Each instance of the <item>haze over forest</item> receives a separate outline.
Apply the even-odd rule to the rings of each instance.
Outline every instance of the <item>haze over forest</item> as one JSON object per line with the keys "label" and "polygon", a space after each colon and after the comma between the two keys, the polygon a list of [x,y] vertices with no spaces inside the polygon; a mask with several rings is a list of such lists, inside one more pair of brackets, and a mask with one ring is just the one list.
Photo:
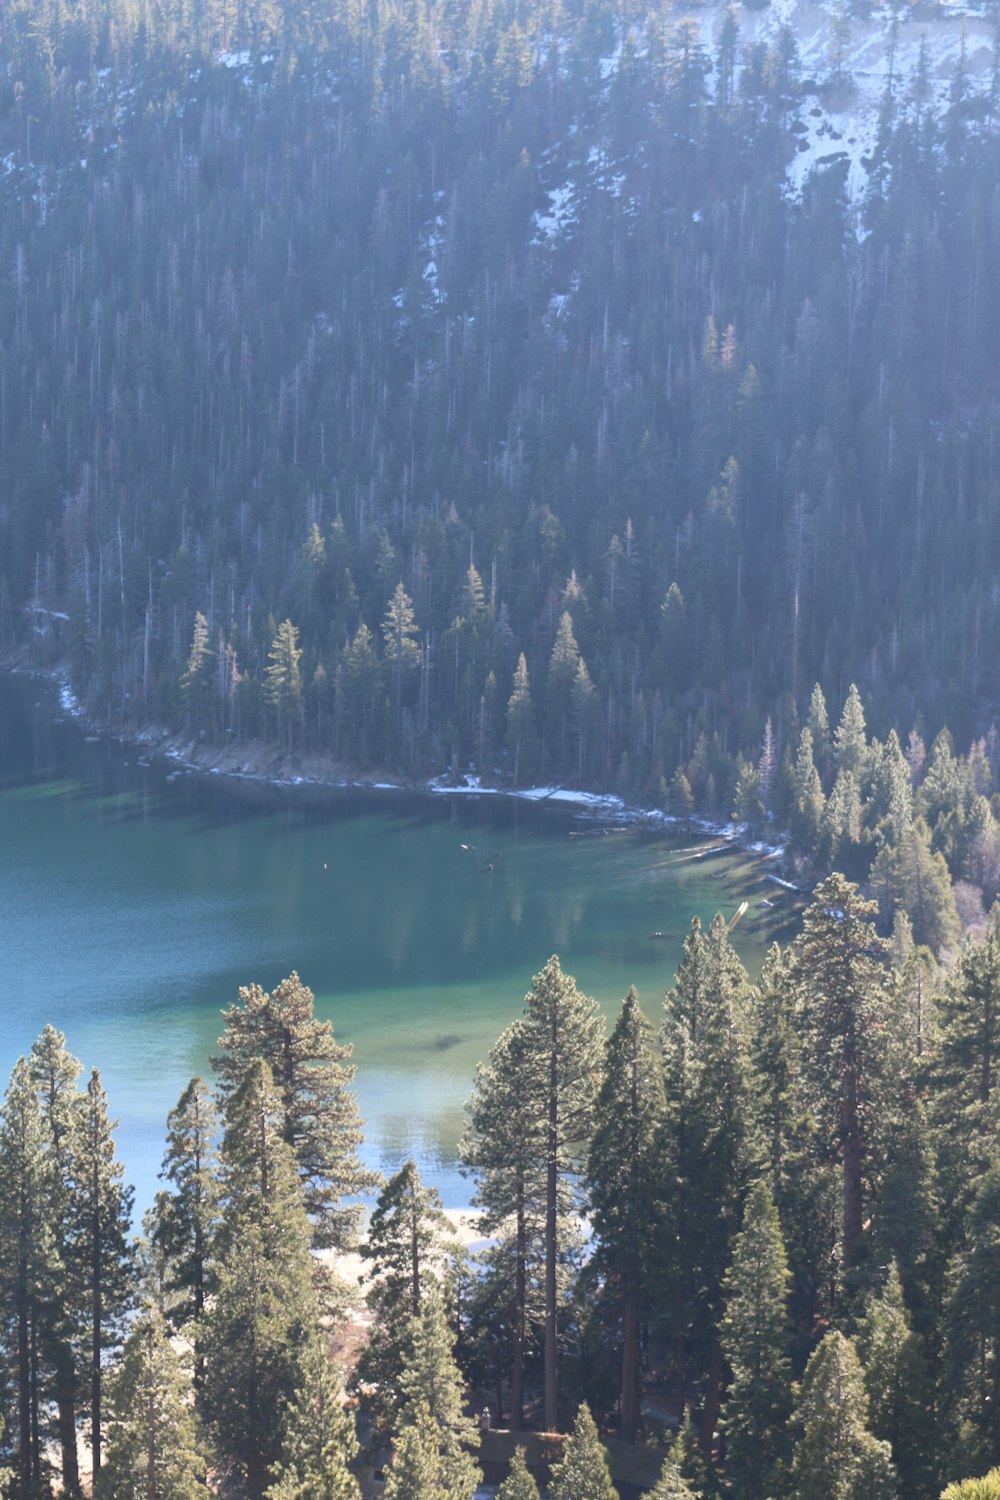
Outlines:
{"label": "haze over forest", "polygon": [[[193,1078],[168,1118],[162,1189],[136,1243],[106,1093],[50,1025],[14,1069],[0,1119],[0,1492],[5,1499],[474,1500],[486,1475],[511,1499],[608,1500],[937,1500],[995,1500],[1000,1493],[1000,782],[1000,10],[989,5],[476,0],[10,0],[0,6],[0,667],[51,674],[87,727],[218,768],[277,777],[574,796],[661,834],[731,829],[800,902],[801,930],[750,976],[729,941],[747,906],[691,926],[654,1025],[623,972],[614,1030],[555,958],[541,953],[524,1008],[472,1077],[460,1158],[487,1242],[466,1256],[412,1161],[382,1181],[365,1164],[350,1054],[297,975],[229,997],[210,1087]],[[461,843],[468,871],[491,878],[495,858]],[[490,1400],[496,1433],[469,1418]]]}

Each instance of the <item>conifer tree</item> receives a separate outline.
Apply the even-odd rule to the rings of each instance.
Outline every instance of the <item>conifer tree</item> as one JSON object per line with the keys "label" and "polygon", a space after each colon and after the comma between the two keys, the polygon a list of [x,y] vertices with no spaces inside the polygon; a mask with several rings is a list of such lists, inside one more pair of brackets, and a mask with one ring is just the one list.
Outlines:
{"label": "conifer tree", "polygon": [[833,738],[834,761],[838,771],[857,775],[861,770],[867,750],[867,744],[864,713],[857,687],[852,682],[845,702],[841,719]]}
{"label": "conifer tree", "polygon": [[545,1234],[544,1418],[547,1430],[556,1430],[559,1421],[557,1362],[557,1266],[559,1254],[560,1199],[564,1184],[578,1175],[580,1153],[585,1150],[592,1128],[596,1077],[600,1062],[603,1022],[595,1002],[579,992],[572,977],[564,974],[555,955],[533,979],[530,993],[526,996],[524,1017],[529,1040],[524,1078],[524,1093],[544,1123],[545,1132],[538,1164],[545,1179]]}
{"label": "conifer tree", "polygon": [[685,1446],[683,1431],[672,1444],[664,1461],[657,1483],[649,1493],[645,1500],[702,1500],[701,1492],[693,1488],[684,1474]]}
{"label": "conifer tree", "polygon": [[722,1309],[722,1283],[730,1252],[730,1238],[738,1226],[742,1198],[751,1176],[755,1151],[754,1104],[750,1066],[749,981],[729,941],[724,919],[717,914],[707,934],[693,921],[672,991],[666,996],[662,1034],[667,1111],[664,1151],[669,1165],[670,1194],[666,1195],[666,1226],[674,1269],[669,1318],[677,1349],[677,1376],[686,1401],[688,1348],[707,1356],[707,1384],[701,1437],[707,1446],[715,1426],[723,1370],[716,1328]]}
{"label": "conifer tree", "polygon": [[28,1062],[44,1120],[52,1179],[51,1213],[58,1266],[47,1303],[42,1336],[46,1362],[51,1366],[58,1419],[63,1494],[72,1500],[80,1491],[76,1407],[79,1377],[75,1321],[79,1308],[79,1282],[70,1249],[74,1179],[74,1134],[79,1090],[77,1084],[83,1066],[66,1048],[64,1035],[47,1024],[33,1045]]}
{"label": "conifer tree", "polygon": [[385,1436],[392,1430],[403,1399],[400,1374],[409,1357],[413,1320],[419,1318],[425,1292],[434,1284],[446,1239],[447,1222],[437,1190],[424,1187],[413,1160],[406,1162],[381,1191],[371,1217],[367,1239],[360,1249],[363,1259],[369,1263],[367,1301],[373,1315],[370,1335],[356,1366],[353,1385],[361,1390],[377,1436]]}
{"label": "conifer tree", "polygon": [[871,1299],[858,1329],[857,1348],[864,1370],[864,1382],[869,1404],[869,1426],[874,1436],[889,1444],[902,1495],[909,1497],[931,1497],[936,1493],[929,1457],[934,1445],[934,1426],[931,1382],[921,1339],[911,1330],[898,1269],[892,1262],[881,1294]]}
{"label": "conifer tree", "polygon": [[661,1150],[665,1105],[661,1060],[657,1056],[654,1030],[640,1009],[635,988],[629,991],[606,1049],[604,1075],[597,1100],[587,1171],[589,1207],[597,1242],[596,1263],[613,1287],[622,1311],[622,1365],[620,1431],[626,1441],[634,1441],[639,1426],[640,1309],[651,1304],[650,1281],[658,1253],[657,1228],[662,1197]]}
{"label": "conifer tree", "polygon": [[167,1316],[174,1329],[193,1321],[196,1351],[195,1382],[200,1385],[203,1374],[203,1361],[198,1347],[206,1297],[211,1285],[210,1257],[219,1211],[220,1188],[215,1140],[216,1118],[210,1094],[200,1078],[192,1078],[167,1118],[167,1140],[161,1175],[172,1185],[173,1191],[158,1196],[154,1232],[155,1245],[165,1257],[166,1291],[173,1297]]}
{"label": "conifer tree", "polygon": [[941,1494],[940,1500],[1000,1500],[1000,1467],[991,1470],[981,1478],[976,1478],[955,1482],[948,1485]]}
{"label": "conifer tree", "polygon": [[[956,971],[947,979],[939,1000],[940,1037],[933,1065],[940,1087],[938,1110],[944,1162],[953,1186],[952,1198],[964,1202],[975,1181],[990,1165],[998,1117],[997,1077],[1000,1070],[1000,943],[991,931],[982,942],[969,941],[964,945]],[[953,1191],[960,1184],[961,1194]]]}
{"label": "conifer tree", "polygon": [[840,1167],[842,1182],[842,1246],[845,1265],[851,1262],[861,1237],[867,1184],[870,1180],[870,1120],[878,1099],[887,1012],[884,944],[878,938],[872,921],[876,907],[840,875],[832,875],[818,886],[803,919],[803,930],[795,949],[793,974],[805,1032],[804,1075],[811,1087],[813,1104],[825,1151]]}
{"label": "conifer tree", "polygon": [[595,1423],[587,1406],[584,1402],[579,1408],[572,1432],[567,1440],[562,1461],[553,1466],[551,1484],[549,1490],[550,1500],[617,1500],[617,1492],[611,1477],[606,1451],[600,1441]]}
{"label": "conifer tree", "polygon": [[394,715],[398,725],[400,717],[405,682],[420,662],[420,647],[416,638],[418,634],[412,601],[399,581],[388,604],[382,626],[385,649],[384,659],[391,676]]}
{"label": "conifer tree", "polygon": [[301,650],[298,644],[298,629],[287,618],[278,627],[271,646],[265,678],[265,696],[276,712],[279,738],[287,736],[287,742],[290,749],[301,718],[302,709]]}
{"label": "conifer tree", "polygon": [[373,1176],[362,1168],[357,1155],[362,1139],[362,1124],[351,1087],[356,1070],[348,1064],[353,1049],[336,1043],[330,1022],[316,1019],[314,994],[294,972],[269,993],[256,983],[239,989],[239,1002],[223,1011],[225,1029],[218,1042],[222,1053],[213,1059],[223,1101],[238,1087],[253,1059],[267,1061],[283,1103],[282,1134],[297,1158],[308,1213],[314,1225],[314,1246],[347,1250],[355,1244],[362,1206],[345,1202],[374,1186]]}
{"label": "conifer tree", "polygon": [[210,728],[211,699],[213,679],[211,657],[215,654],[210,650],[208,624],[204,615],[200,611],[195,614],[191,646],[187,664],[180,683],[181,693],[185,706],[191,731],[196,735]]}
{"label": "conifer tree", "polygon": [[52,1195],[58,1189],[45,1147],[46,1130],[27,1062],[22,1058],[15,1064],[4,1099],[0,1143],[0,1307],[10,1335],[13,1396],[13,1456],[17,1498],[39,1494],[45,1470],[41,1436],[37,1346],[43,1308],[58,1275],[59,1261],[50,1214]]}
{"label": "conifer tree", "polygon": [[832,745],[830,734],[828,713],[825,698],[819,683],[815,683],[811,694],[806,725],[811,734],[813,751],[816,759],[821,778],[828,777],[831,767]]}
{"label": "conifer tree", "polygon": [[250,1064],[242,1083],[227,1102],[221,1156],[224,1205],[216,1242],[218,1288],[205,1321],[203,1406],[223,1468],[243,1488],[249,1500],[262,1500],[272,1467],[280,1460],[286,1435],[288,1403],[304,1383],[306,1355],[318,1332],[309,1248],[310,1228],[305,1212],[295,1156],[284,1136],[285,1104],[265,1061]]}
{"label": "conifer tree", "polygon": [[207,1500],[206,1467],[190,1397],[191,1381],[172,1345],[165,1325],[156,1311],[148,1310],[133,1327],[108,1388],[107,1451],[96,1487],[96,1500],[119,1500],[126,1495],[136,1500]]}
{"label": "conifer tree", "polygon": [[443,1483],[437,1425],[427,1408],[418,1404],[411,1414],[411,1419],[401,1430],[395,1444],[392,1463],[385,1486],[385,1500],[450,1500]]}
{"label": "conifer tree", "polygon": [[454,1359],[454,1336],[448,1324],[442,1299],[437,1288],[432,1288],[424,1298],[419,1316],[411,1321],[408,1341],[409,1356],[400,1381],[403,1402],[397,1426],[398,1435],[412,1422],[422,1423],[426,1412],[437,1431],[439,1474],[444,1493],[454,1500],[472,1500],[481,1479],[480,1471],[466,1449],[477,1446],[476,1424],[464,1414],[464,1381]]}
{"label": "conifer tree", "polygon": [[484,1234],[494,1234],[507,1227],[513,1259],[513,1304],[510,1315],[513,1351],[511,1371],[510,1426],[516,1432],[523,1426],[525,1363],[528,1338],[528,1284],[544,1253],[544,1182],[538,1171],[544,1124],[522,1084],[533,1039],[523,1020],[518,1020],[501,1035],[491,1052],[488,1062],[478,1066],[474,1092],[467,1105],[469,1128],[460,1148],[463,1161],[476,1175],[475,1205],[483,1210],[481,1224]]}
{"label": "conifer tree", "polygon": [[787,1429],[792,1407],[788,1289],[790,1278],[778,1214],[765,1184],[756,1184],[748,1197],[742,1231],[734,1238],[733,1259],[725,1280],[727,1303],[721,1326],[722,1348],[732,1375],[723,1415],[727,1455],[727,1471],[739,1493],[764,1496],[776,1493],[782,1464],[787,1457]]}
{"label": "conifer tree", "polygon": [[303,1377],[302,1384],[288,1411],[283,1459],[278,1467],[278,1476],[266,1492],[267,1500],[360,1500],[360,1487],[349,1466],[357,1456],[358,1446],[352,1417],[344,1407],[342,1388],[336,1369],[319,1338],[304,1350],[302,1363]]}
{"label": "conifer tree", "polygon": [[519,786],[521,771],[531,763],[534,740],[534,715],[526,657],[521,652],[514,675],[513,689],[506,708],[506,732],[508,748],[513,756],[513,785]]}
{"label": "conifer tree", "polygon": [[949,1273],[949,1294],[945,1310],[946,1360],[942,1390],[949,1422],[961,1439],[956,1446],[962,1462],[986,1466],[1000,1461],[1000,1256],[1000,1162],[994,1161],[983,1177],[967,1217],[964,1248],[955,1255]]}
{"label": "conifer tree", "polygon": [[795,1422],[800,1433],[793,1456],[792,1483],[796,1500],[896,1500],[897,1488],[888,1445],[873,1437],[867,1426],[868,1407],[861,1366],[853,1343],[838,1331],[829,1332],[811,1356],[804,1375]]}
{"label": "conifer tree", "polygon": [[102,1399],[104,1355],[118,1346],[124,1332],[124,1320],[134,1298],[132,1275],[134,1263],[130,1242],[132,1189],[123,1184],[123,1169],[115,1154],[114,1132],[117,1124],[109,1119],[106,1095],[96,1068],[91,1074],[85,1093],[77,1100],[74,1139],[75,1189],[72,1208],[72,1252],[84,1290],[86,1312],[84,1316],[90,1351],[90,1430],[92,1471],[96,1482],[102,1463]]}
{"label": "conifer tree", "polygon": [[510,1463],[509,1473],[499,1488],[496,1500],[540,1500],[540,1494],[537,1484],[527,1468],[525,1449],[519,1447],[515,1451]]}

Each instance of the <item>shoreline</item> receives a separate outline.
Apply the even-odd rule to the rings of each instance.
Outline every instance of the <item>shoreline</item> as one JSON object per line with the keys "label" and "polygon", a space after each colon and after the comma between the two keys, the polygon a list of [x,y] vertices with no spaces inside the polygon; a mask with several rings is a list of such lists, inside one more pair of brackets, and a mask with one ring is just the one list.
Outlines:
{"label": "shoreline", "polygon": [[[574,813],[577,818],[622,828],[641,827],[664,832],[674,830],[714,838],[759,857],[781,860],[785,853],[784,841],[747,840],[746,825],[696,815],[683,819],[658,809],[629,804],[618,794],[593,792],[555,784],[518,788],[487,783],[477,774],[464,772],[456,782],[446,774],[410,782],[399,779],[342,775],[330,757],[315,751],[284,752],[268,741],[252,740],[229,746],[194,740],[187,734],[151,724],[127,732],[91,720],[73,692],[65,668],[34,668],[8,661],[0,668],[13,677],[43,679],[55,688],[61,716],[74,720],[87,735],[139,750],[174,767],[173,775],[220,776],[229,781],[273,788],[330,791],[354,790],[405,793],[430,796],[498,797],[550,806]],[[784,889],[799,892],[799,886],[775,874],[768,877]],[[691,851],[691,858],[703,858],[713,850]]]}

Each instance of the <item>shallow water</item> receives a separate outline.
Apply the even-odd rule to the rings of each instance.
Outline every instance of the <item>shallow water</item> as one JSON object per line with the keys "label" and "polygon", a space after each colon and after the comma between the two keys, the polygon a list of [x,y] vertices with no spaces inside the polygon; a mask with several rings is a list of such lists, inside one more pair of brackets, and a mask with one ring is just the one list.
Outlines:
{"label": "shallow water", "polygon": [[571,838],[593,826],[572,813],[504,798],[447,798],[396,792],[267,790],[191,775],[168,783],[169,764],[138,765],[139,752],[105,742],[88,743],[76,724],[52,722],[57,703],[49,686],[0,676],[0,1071],[5,1075],[47,1020],[58,1026],[86,1067],[99,1066],[120,1124],[120,1151],[141,1212],[155,1192],[165,1116],[193,1072],[207,1076],[221,1011],[250,980],[271,987],[294,968],[315,991],[319,1013],[331,1019],[338,1039],[353,1043],[369,1163],[390,1172],[411,1154],[451,1207],[468,1203],[469,1186],[456,1167],[455,1147],[476,1062],[518,1012],[532,976],[553,952],[610,1014],[632,982],[656,1018],[691,918],[751,903],[733,938],[751,969],[791,911],[789,895],[766,880],[767,864],[732,853],[691,861],[670,838],[633,829]]}

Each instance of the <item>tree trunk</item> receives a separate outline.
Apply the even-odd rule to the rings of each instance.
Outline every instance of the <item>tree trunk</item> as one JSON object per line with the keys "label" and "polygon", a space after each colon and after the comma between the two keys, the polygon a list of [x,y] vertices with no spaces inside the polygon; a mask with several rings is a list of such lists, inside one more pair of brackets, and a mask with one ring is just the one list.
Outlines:
{"label": "tree trunk", "polygon": [[544,1400],[545,1427],[549,1431],[558,1431],[557,1336],[556,1313],[557,1289],[556,1280],[558,1157],[558,1068],[556,1022],[553,1016],[549,1072],[548,1128],[547,1159],[545,1249]]}
{"label": "tree trunk", "polygon": [[52,1357],[55,1373],[55,1390],[58,1418],[58,1428],[61,1456],[62,1490],[67,1500],[74,1500],[80,1493],[76,1422],[74,1366],[72,1351],[64,1339],[56,1339]]}
{"label": "tree trunk", "polygon": [[723,1362],[721,1346],[719,1341],[716,1337],[712,1342],[710,1357],[709,1374],[702,1416],[700,1440],[706,1459],[711,1460],[714,1436],[720,1413],[723,1375]]}
{"label": "tree trunk", "polygon": [[858,1083],[854,1067],[849,1067],[845,1078],[843,1163],[842,1175],[843,1189],[843,1256],[845,1269],[851,1265],[861,1236],[863,1207],[862,1178],[863,1149],[858,1110]]}
{"label": "tree trunk", "polygon": [[630,1277],[626,1291],[623,1318],[623,1353],[621,1397],[620,1437],[627,1442],[633,1442],[637,1436],[639,1416],[638,1370],[639,1362],[639,1336],[638,1300],[634,1278]]}
{"label": "tree trunk", "polygon": [[514,1343],[511,1382],[511,1396],[510,1429],[515,1432],[523,1429],[525,1331],[527,1287],[526,1260],[526,1233],[523,1201],[519,1201],[516,1218]]}
{"label": "tree trunk", "polygon": [[[92,1469],[95,1482],[100,1472],[102,1459],[101,1450],[101,1375],[102,1325],[102,1278],[100,1234],[101,1230],[99,1213],[95,1206],[92,1222],[91,1289],[92,1301],[91,1382],[91,1427]],[[99,1201],[100,1191],[95,1160],[93,1189],[96,1205]]]}

